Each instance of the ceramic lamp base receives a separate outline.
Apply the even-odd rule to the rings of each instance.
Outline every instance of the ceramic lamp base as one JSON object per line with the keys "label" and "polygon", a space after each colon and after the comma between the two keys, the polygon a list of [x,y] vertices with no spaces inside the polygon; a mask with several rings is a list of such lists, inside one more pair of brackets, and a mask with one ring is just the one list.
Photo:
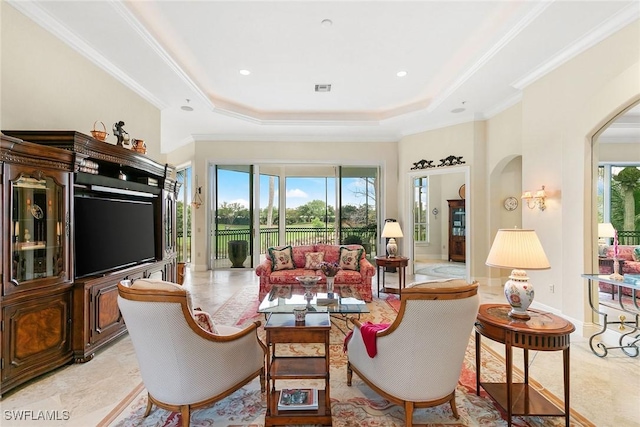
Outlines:
{"label": "ceramic lamp base", "polygon": [[529,319],[530,317],[526,311],[533,301],[534,297],[534,290],[525,271],[514,269],[509,277],[510,279],[505,283],[504,292],[506,298],[511,307],[511,310],[508,316],[519,319]]}
{"label": "ceramic lamp base", "polygon": [[524,320],[528,320],[530,319],[530,315],[525,311],[524,313],[516,312],[512,309],[509,313],[509,315],[510,317]]}
{"label": "ceramic lamp base", "polygon": [[395,238],[390,238],[386,248],[388,253],[388,257],[396,257],[398,252],[398,247]]}
{"label": "ceramic lamp base", "polygon": [[620,265],[618,259],[614,259],[613,266],[613,273],[608,277],[612,280],[621,281],[625,278],[619,273],[619,269]]}

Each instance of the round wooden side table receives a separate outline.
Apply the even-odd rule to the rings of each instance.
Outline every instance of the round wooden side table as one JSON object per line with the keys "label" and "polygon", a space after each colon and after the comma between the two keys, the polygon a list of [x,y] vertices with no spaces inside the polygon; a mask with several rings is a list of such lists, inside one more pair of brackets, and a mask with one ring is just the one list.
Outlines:
{"label": "round wooden side table", "polygon": [[[526,320],[513,318],[508,315],[511,307],[506,304],[482,304],[479,309],[475,326],[476,348],[476,393],[479,397],[481,387],[507,412],[508,426],[512,426],[512,416],[517,415],[534,416],[565,416],[565,427],[569,427],[570,413],[569,397],[570,393],[569,369],[570,361],[569,357],[570,335],[575,329],[573,324],[561,317],[548,313],[531,309],[527,311],[532,318]],[[553,404],[537,391],[529,385],[528,363],[528,350],[547,351],[563,350],[564,396],[564,411]],[[506,383],[481,382],[481,336],[485,337],[505,345]],[[524,383],[513,384],[513,363],[512,350],[514,346],[524,350]]]}
{"label": "round wooden side table", "polygon": [[[377,269],[376,273],[377,279],[377,290],[378,298],[380,295],[380,271],[382,270],[383,281],[382,292],[389,293],[397,293],[401,299],[402,288],[406,287],[406,268],[408,265],[409,258],[400,256],[391,257],[383,256],[375,256],[376,267]],[[384,282],[385,267],[394,267],[398,269],[398,289],[385,287]]]}

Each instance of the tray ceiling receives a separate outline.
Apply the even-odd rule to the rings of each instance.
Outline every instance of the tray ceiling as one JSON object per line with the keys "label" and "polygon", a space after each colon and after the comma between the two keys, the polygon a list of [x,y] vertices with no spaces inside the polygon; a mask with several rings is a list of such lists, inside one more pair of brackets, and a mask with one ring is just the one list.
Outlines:
{"label": "tray ceiling", "polygon": [[[405,135],[462,122],[485,119],[520,101],[522,88],[640,17],[638,1],[251,1],[96,1],[7,1],[12,5],[162,110],[162,150],[166,152],[192,140],[396,141]],[[316,85],[331,85],[330,90],[316,91]]]}

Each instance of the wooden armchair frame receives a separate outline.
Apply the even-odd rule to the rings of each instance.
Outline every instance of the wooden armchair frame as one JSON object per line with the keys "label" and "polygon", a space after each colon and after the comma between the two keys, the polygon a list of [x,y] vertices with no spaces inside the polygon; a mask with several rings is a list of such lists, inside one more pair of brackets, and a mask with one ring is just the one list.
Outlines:
{"label": "wooden armchair frame", "polygon": [[[478,300],[477,294],[478,288],[478,283],[469,284],[462,280],[458,280],[450,282],[426,283],[403,290],[400,310],[393,323],[386,329],[376,333],[377,342],[393,335],[398,329],[404,320],[408,302],[417,300],[421,301],[428,300],[457,300],[471,298],[476,300],[475,306],[477,314]],[[372,389],[388,400],[405,408],[405,424],[409,427],[413,426],[413,408],[424,408],[437,406],[449,402],[455,419],[459,418],[455,402],[455,384],[451,387],[451,391],[436,399],[415,401],[403,399],[390,393],[381,386],[376,385],[372,379],[359,369],[349,360],[347,364],[347,385],[352,386],[352,376],[354,372]],[[363,324],[353,317],[349,320],[359,329]],[[469,337],[473,326],[473,320],[469,320]],[[425,383],[425,387],[430,386]]]}
{"label": "wooden armchair frame", "polygon": [[[266,347],[258,337],[257,330],[262,323],[258,320],[238,332],[227,335],[218,335],[210,333],[199,326],[192,316],[188,303],[188,295],[185,289],[169,290],[143,289],[131,288],[120,283],[118,285],[119,297],[125,300],[139,302],[174,303],[180,305],[183,316],[191,331],[208,342],[217,343],[235,343],[239,345],[243,341],[247,341],[247,337],[254,336],[262,351],[263,362],[261,367],[240,378],[231,387],[221,391],[203,400],[180,404],[167,403],[153,396],[154,392],[147,387],[148,393],[148,402],[144,416],[149,416],[153,404],[161,408],[174,412],[180,412],[182,416],[182,426],[189,427],[191,410],[208,406],[228,396],[259,376],[261,392],[265,392],[265,367],[264,362],[266,355]],[[126,322],[128,317],[123,313]]]}

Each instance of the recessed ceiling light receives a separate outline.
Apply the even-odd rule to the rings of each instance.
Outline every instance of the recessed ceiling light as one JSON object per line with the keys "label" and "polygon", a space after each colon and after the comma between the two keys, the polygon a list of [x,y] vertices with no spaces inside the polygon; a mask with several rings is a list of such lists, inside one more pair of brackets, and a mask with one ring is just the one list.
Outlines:
{"label": "recessed ceiling light", "polygon": [[186,99],[186,102],[187,104],[180,107],[182,111],[193,111],[194,109],[189,105],[188,104],[190,103],[190,99]]}
{"label": "recessed ceiling light", "polygon": [[408,75],[407,71],[399,71],[398,73],[397,71],[397,76],[400,77],[404,77]]}
{"label": "recessed ceiling light", "polygon": [[328,19],[325,19],[321,21],[321,26],[325,28],[331,27],[333,23],[332,20]]}
{"label": "recessed ceiling light", "polygon": [[250,70],[242,69],[238,72],[242,75],[247,76],[251,74]]}
{"label": "recessed ceiling light", "polygon": [[453,113],[460,113],[466,110],[464,109],[466,108],[456,108],[450,111]]}

